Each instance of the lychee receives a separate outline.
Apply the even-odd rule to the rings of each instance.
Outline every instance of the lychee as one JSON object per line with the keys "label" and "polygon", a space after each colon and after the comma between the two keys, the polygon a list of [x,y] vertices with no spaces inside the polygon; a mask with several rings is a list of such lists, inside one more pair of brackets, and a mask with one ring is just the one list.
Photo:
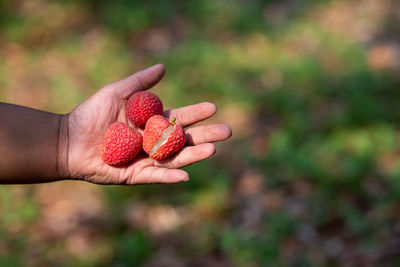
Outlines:
{"label": "lychee", "polygon": [[185,132],[181,126],[175,124],[175,117],[169,121],[165,117],[158,115],[153,116],[147,121],[143,137],[143,148],[146,153],[152,158],[157,160],[161,160],[166,158],[170,156],[179,150],[184,146],[185,142]]}
{"label": "lychee", "polygon": [[163,106],[161,100],[154,94],[149,92],[143,91],[135,93],[129,98],[126,109],[127,115],[129,120],[137,127],[144,128],[146,123],[149,118],[155,115],[163,115]]}
{"label": "lychee", "polygon": [[130,127],[126,124],[121,122],[115,122],[109,126],[103,137],[101,149],[101,157],[105,163],[115,166],[119,166],[127,163],[133,159],[140,152],[142,144],[143,139],[140,133],[136,130]]}

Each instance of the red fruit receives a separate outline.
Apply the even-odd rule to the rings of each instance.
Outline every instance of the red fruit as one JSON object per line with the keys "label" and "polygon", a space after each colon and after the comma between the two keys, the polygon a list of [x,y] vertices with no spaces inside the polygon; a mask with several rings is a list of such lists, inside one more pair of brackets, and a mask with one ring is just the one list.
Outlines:
{"label": "red fruit", "polygon": [[137,127],[144,128],[146,123],[149,118],[155,115],[163,115],[163,106],[161,101],[155,94],[148,92],[144,91],[140,91],[132,95],[129,99],[127,105],[127,115],[130,121]]}
{"label": "red fruit", "polygon": [[143,144],[143,148],[148,155],[152,158],[157,160],[161,160],[166,158],[170,156],[182,148],[185,143],[185,135],[184,131],[182,127],[175,124],[175,119],[173,118],[170,122],[164,117],[159,115],[155,115],[149,119],[147,123],[144,131]]}
{"label": "red fruit", "polygon": [[101,157],[106,164],[117,166],[127,163],[133,159],[140,152],[142,144],[143,139],[140,133],[136,130],[130,127],[126,124],[121,122],[116,122],[111,124],[104,135],[102,142],[101,151]]}

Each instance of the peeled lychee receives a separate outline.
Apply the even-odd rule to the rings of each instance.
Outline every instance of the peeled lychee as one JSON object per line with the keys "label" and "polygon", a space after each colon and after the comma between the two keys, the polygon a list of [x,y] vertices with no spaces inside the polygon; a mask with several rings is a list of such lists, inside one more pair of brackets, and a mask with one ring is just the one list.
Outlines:
{"label": "peeled lychee", "polygon": [[126,109],[127,115],[129,120],[137,127],[144,128],[146,123],[149,118],[155,115],[163,115],[163,106],[161,100],[154,94],[149,92],[143,91],[135,93],[129,98]]}
{"label": "peeled lychee", "polygon": [[147,121],[143,137],[143,148],[146,153],[152,158],[157,160],[161,160],[166,158],[170,156],[179,150],[184,146],[185,142],[185,133],[182,127],[175,124],[175,120],[174,118],[170,121],[164,117],[159,115],[153,116]]}
{"label": "peeled lychee", "polygon": [[101,157],[105,163],[115,166],[119,166],[127,163],[133,159],[140,152],[142,144],[143,139],[140,133],[136,130],[130,127],[126,124],[121,122],[116,122],[111,124],[104,135],[102,142],[101,151]]}

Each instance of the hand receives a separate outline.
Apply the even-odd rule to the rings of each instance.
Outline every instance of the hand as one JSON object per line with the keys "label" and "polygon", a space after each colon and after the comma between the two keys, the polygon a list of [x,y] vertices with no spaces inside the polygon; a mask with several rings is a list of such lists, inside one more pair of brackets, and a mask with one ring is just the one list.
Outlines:
{"label": "hand", "polygon": [[[132,123],[127,119],[125,106],[130,95],[137,91],[149,89],[160,81],[164,74],[165,70],[163,65],[159,64],[136,73],[122,80],[107,85],[73,110],[68,116],[68,164],[67,168],[70,178],[83,180],[99,184],[137,184],[160,183],[175,183],[189,180],[189,174],[180,168],[210,157],[216,152],[213,142],[225,140],[231,136],[231,129],[226,124],[217,124],[194,127],[186,130],[187,138],[187,143],[184,148],[170,158],[160,161],[153,160],[142,152],[132,161],[126,165],[119,167],[115,167],[105,164],[100,156],[100,147],[104,133],[109,126],[116,121],[124,122],[133,127]],[[215,104],[207,102],[170,110],[164,112],[165,117],[176,117],[177,124],[185,127],[213,116],[217,110]],[[137,129],[142,133],[144,131]]]}

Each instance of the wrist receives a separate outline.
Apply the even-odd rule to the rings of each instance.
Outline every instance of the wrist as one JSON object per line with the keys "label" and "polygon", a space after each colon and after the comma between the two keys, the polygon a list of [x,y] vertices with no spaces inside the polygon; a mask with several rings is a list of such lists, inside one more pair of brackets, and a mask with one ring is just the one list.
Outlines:
{"label": "wrist", "polygon": [[0,183],[34,183],[61,180],[68,177],[68,166],[67,162],[68,144],[68,133],[67,129],[68,115],[60,115],[30,108],[11,104],[0,103],[0,124],[2,128],[0,132],[0,154],[5,155],[0,162]]}
{"label": "wrist", "polygon": [[58,135],[57,144],[57,153],[56,158],[57,156],[56,164],[56,168],[58,176],[61,180],[70,178],[69,166],[68,162],[69,142],[69,131],[68,124],[69,114],[61,114],[63,115],[58,115],[59,117]]}

